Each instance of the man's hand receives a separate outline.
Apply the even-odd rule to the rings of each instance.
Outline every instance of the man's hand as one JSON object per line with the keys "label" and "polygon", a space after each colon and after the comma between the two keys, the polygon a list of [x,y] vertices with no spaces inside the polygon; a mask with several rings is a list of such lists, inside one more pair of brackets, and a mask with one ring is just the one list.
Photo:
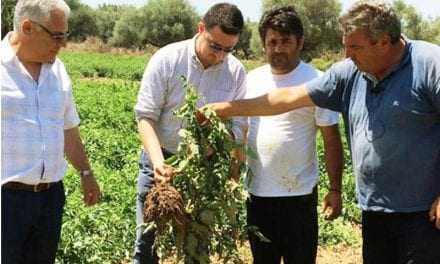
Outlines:
{"label": "man's hand", "polygon": [[326,214],[325,215],[325,219],[328,220],[333,220],[338,217],[341,213],[342,208],[342,204],[341,193],[336,191],[329,191],[325,197],[323,203],[323,208],[322,213]]}
{"label": "man's hand", "polygon": [[158,166],[155,166],[154,169],[154,177],[155,181],[157,184],[170,182],[172,178],[175,174],[175,169],[171,166],[166,164],[162,164]]}
{"label": "man's hand", "polygon": [[209,120],[205,115],[203,112],[203,109],[209,106],[205,106],[195,112],[197,122],[203,127],[204,126],[209,124]]}
{"label": "man's hand", "polygon": [[440,229],[440,195],[433,203],[430,210],[429,214],[429,218],[431,222],[434,222],[437,229]]}
{"label": "man's hand", "polygon": [[99,201],[101,195],[100,190],[100,188],[94,176],[93,175],[89,175],[87,176],[81,176],[81,185],[83,193],[83,200],[86,205],[87,206],[91,206],[95,204]]}
{"label": "man's hand", "polygon": [[238,183],[239,183],[241,174],[240,173],[241,162],[239,160],[235,159],[233,159],[230,166],[230,176],[232,180]]}

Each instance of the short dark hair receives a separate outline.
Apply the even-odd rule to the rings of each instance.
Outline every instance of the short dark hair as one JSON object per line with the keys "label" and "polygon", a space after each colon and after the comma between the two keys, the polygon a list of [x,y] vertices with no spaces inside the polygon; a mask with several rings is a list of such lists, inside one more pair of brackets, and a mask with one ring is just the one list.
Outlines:
{"label": "short dark hair", "polygon": [[266,32],[267,34],[268,28],[286,35],[294,35],[298,38],[302,38],[304,34],[304,30],[302,22],[298,14],[293,6],[277,6],[265,12],[262,17],[259,24],[259,31],[260,37],[263,43],[265,42]]}
{"label": "short dark hair", "polygon": [[218,25],[224,33],[234,35],[240,34],[243,28],[244,24],[244,20],[241,11],[235,5],[227,3],[220,3],[211,7],[204,16],[202,20],[208,30],[209,30]]}

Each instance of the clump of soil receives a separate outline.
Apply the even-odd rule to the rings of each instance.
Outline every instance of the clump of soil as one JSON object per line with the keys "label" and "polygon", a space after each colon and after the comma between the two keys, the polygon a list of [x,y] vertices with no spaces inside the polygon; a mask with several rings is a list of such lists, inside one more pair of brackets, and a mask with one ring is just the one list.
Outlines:
{"label": "clump of soil", "polygon": [[178,191],[173,187],[167,183],[161,183],[163,184],[158,184],[153,187],[146,197],[144,205],[144,223],[155,222],[159,233],[164,229],[166,224],[171,221],[173,226],[182,231],[184,230],[187,222],[187,216],[186,218],[182,197]]}

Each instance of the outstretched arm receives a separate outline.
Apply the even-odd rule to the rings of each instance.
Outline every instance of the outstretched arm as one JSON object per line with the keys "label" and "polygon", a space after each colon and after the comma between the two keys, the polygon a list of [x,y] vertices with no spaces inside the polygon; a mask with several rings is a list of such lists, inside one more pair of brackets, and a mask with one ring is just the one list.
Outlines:
{"label": "outstretched arm", "polygon": [[310,106],[314,106],[314,104],[307,92],[305,85],[300,86],[284,88],[274,90],[266,94],[256,98],[209,104],[208,107],[212,107],[220,117],[226,119],[235,116],[258,116],[275,115],[290,111],[297,108]]}

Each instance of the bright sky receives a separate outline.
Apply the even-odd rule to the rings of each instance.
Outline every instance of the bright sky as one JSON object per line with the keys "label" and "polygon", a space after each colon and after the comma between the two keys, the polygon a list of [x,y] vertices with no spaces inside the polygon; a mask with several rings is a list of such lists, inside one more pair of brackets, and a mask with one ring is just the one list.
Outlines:
{"label": "bright sky", "polygon": [[[201,14],[205,13],[209,7],[216,3],[224,2],[228,2],[236,4],[240,9],[245,17],[249,18],[253,21],[258,21],[261,15],[261,0],[188,0],[192,5],[196,7],[197,11]],[[408,4],[412,5],[427,18],[429,17],[434,18],[440,15],[440,0],[403,0]],[[90,6],[95,7],[99,5],[104,3],[113,4],[127,4],[131,5],[140,6],[144,5],[148,1],[144,0],[79,0],[82,2]],[[354,0],[340,0],[345,11],[350,6],[357,1]]]}

